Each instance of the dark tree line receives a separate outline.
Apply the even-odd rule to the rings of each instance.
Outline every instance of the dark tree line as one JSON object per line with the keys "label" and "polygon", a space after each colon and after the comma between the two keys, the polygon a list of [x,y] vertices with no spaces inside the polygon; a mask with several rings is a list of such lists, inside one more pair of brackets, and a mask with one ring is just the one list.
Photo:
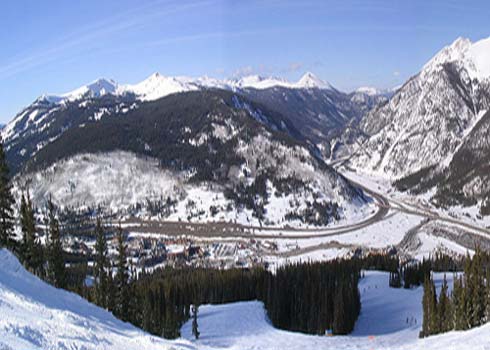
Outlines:
{"label": "dark tree line", "polygon": [[464,267],[464,263],[465,259],[462,257],[459,258],[450,256],[441,252],[437,252],[432,256],[425,258],[421,261],[410,261],[391,270],[390,275],[390,286],[396,288],[403,287],[407,289],[420,286],[425,282],[427,276],[430,276],[431,271],[438,272],[444,271],[445,272],[453,272],[462,271]]}
{"label": "dark tree line", "polygon": [[192,317],[193,334],[198,338],[197,317],[198,306],[202,304],[218,304],[241,301],[262,300],[273,326],[283,329],[314,334],[324,334],[327,329],[331,329],[336,334],[347,334],[352,330],[360,310],[360,298],[357,285],[360,274],[360,266],[359,261],[336,260],[331,262],[288,265],[280,268],[274,274],[261,268],[220,270],[187,268],[181,269],[164,268],[150,273],[143,273],[131,285],[129,298],[133,303],[130,309],[129,321],[151,333],[169,338],[179,337],[181,325]]}
{"label": "dark tree line", "polygon": [[359,265],[356,261],[342,260],[336,260],[328,263],[312,263],[288,265],[279,268],[275,274],[268,274],[267,283],[264,294],[264,300],[268,315],[273,324],[278,328],[312,334],[324,334],[327,329],[332,330],[334,334],[349,334],[352,330],[360,311],[360,297],[358,289],[358,282],[360,275]]}
{"label": "dark tree line", "polygon": [[[262,269],[231,269],[227,270],[186,268],[176,269],[167,267],[155,271],[151,273],[143,272],[131,283],[130,296],[131,303],[129,321],[135,325],[153,334],[172,339],[180,336],[180,328],[191,316],[192,306],[204,304],[219,304],[240,301],[261,300],[268,272]],[[197,327],[197,314],[195,322]]]}
{"label": "dark tree line", "polygon": [[439,295],[437,295],[435,284],[429,273],[424,280],[423,313],[423,326],[420,335],[422,337],[445,332],[452,330],[465,330],[482,325],[490,320],[490,254],[477,248],[473,258],[467,256],[464,262],[464,273],[459,275],[454,275],[454,284],[452,293],[448,293],[448,286],[445,276]]}

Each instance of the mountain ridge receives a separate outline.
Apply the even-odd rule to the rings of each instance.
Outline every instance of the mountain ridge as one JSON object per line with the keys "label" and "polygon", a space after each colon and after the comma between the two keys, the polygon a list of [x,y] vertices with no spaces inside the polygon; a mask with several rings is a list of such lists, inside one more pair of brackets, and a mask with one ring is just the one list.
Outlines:
{"label": "mountain ridge", "polygon": [[87,84],[66,93],[58,94],[43,94],[37,99],[57,104],[67,101],[73,101],[81,99],[86,93],[93,97],[100,97],[107,94],[120,95],[129,94],[133,94],[142,100],[148,101],[160,98],[172,93],[176,93],[208,88],[213,88],[233,90],[250,88],[259,89],[266,89],[276,87],[283,87],[295,89],[334,89],[329,83],[325,82],[310,72],[306,72],[297,82],[291,82],[281,78],[253,75],[232,79],[216,79],[207,77],[207,76],[195,78],[184,76],[165,76],[157,72],[155,72],[145,79],[135,84],[120,84],[111,79],[103,78],[99,78]]}
{"label": "mountain ridge", "polygon": [[430,197],[433,204],[446,207],[457,206],[476,206],[478,213],[489,215],[490,191],[483,185],[488,178],[484,175],[489,150],[481,139],[486,132],[488,115],[490,108],[490,60],[484,61],[481,57],[490,57],[490,39],[483,39],[474,43],[464,38],[458,38],[451,44],[443,48],[424,65],[419,73],[410,78],[393,96],[388,103],[377,105],[360,120],[359,124],[344,132],[342,150],[339,155],[352,154],[348,161],[351,167],[393,181],[397,188],[404,191],[408,190],[417,195],[424,193],[431,193]]}

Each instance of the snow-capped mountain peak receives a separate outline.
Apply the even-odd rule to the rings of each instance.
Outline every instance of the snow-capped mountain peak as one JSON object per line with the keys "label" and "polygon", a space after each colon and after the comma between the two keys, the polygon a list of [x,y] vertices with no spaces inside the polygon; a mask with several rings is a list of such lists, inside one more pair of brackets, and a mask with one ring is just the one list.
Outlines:
{"label": "snow-capped mountain peak", "polygon": [[294,83],[284,79],[275,77],[264,77],[257,75],[246,76],[239,79],[230,81],[229,84],[232,88],[243,88],[266,89],[274,87],[282,87],[294,89],[310,89],[314,88],[321,89],[332,89],[332,87],[329,83],[325,82],[310,72],[307,72],[300,78],[298,82]]}
{"label": "snow-capped mountain peak", "polygon": [[38,100],[42,100],[47,101],[51,103],[60,103],[66,101],[74,101],[79,99],[88,94],[91,97],[99,97],[103,96],[107,94],[115,94],[118,88],[118,84],[112,79],[100,78],[88,84],[64,94],[45,94],[41,96]]}
{"label": "snow-capped mountain peak", "polygon": [[440,51],[424,66],[422,71],[425,74],[433,72],[441,68],[441,66],[447,63],[455,63],[459,66],[465,68],[468,72],[471,78],[482,80],[490,78],[490,38],[483,39],[473,43],[468,38],[458,37],[452,44],[447,46]]}
{"label": "snow-capped mountain peak", "polygon": [[360,128],[370,139],[364,143],[363,151],[352,157],[355,166],[395,179],[406,177],[429,167],[438,167],[449,162],[464,140],[475,126],[481,127],[479,121],[490,106],[490,38],[473,43],[467,38],[458,38],[452,44],[445,47],[428,61],[420,73],[409,79],[390,100],[389,104],[384,104],[368,113],[360,124]]}
{"label": "snow-capped mountain peak", "polygon": [[67,100],[71,101],[76,100],[82,97],[88,93],[92,97],[99,97],[103,96],[107,94],[114,94],[118,88],[118,84],[112,79],[100,78],[86,85],[67,93],[61,95],[60,97]]}
{"label": "snow-capped mountain peak", "polygon": [[164,76],[157,72],[141,82],[133,85],[126,85],[122,86],[118,89],[117,93],[121,94],[126,93],[133,93],[140,99],[146,101],[151,100],[155,100],[164,96],[175,93],[187,91],[197,90],[200,88],[192,79],[183,77],[170,77]]}
{"label": "snow-capped mountain peak", "polygon": [[39,97],[37,101],[45,101],[55,104],[74,101],[78,100],[88,95],[90,97],[100,97],[109,94],[116,95],[133,94],[139,99],[143,101],[155,100],[170,94],[188,91],[193,91],[208,88],[215,88],[231,90],[244,89],[250,88],[259,90],[277,87],[281,87],[293,89],[332,89],[331,85],[309,72],[303,75],[301,79],[296,83],[290,82],[284,79],[275,77],[264,77],[257,75],[252,75],[232,80],[220,80],[207,77],[194,78],[181,76],[176,77],[166,76],[156,72],[147,78],[139,83],[120,85],[113,80],[109,79],[101,78],[81,87],[67,93],[61,94],[45,94]]}
{"label": "snow-capped mountain peak", "polygon": [[98,96],[106,94],[111,94],[115,92],[118,86],[118,85],[114,80],[110,79],[100,78],[85,87],[85,89]]}
{"label": "snow-capped mountain peak", "polygon": [[310,72],[306,72],[300,79],[297,83],[297,88],[308,88],[306,89],[313,88],[326,89],[330,89],[332,88],[330,84],[326,82],[325,82]]}
{"label": "snow-capped mountain peak", "polygon": [[470,48],[472,44],[470,40],[466,38],[459,37],[451,44],[445,47],[441,50],[430,60],[427,63],[424,67],[424,70],[433,68],[435,66],[441,65],[449,62],[456,61],[462,59],[465,53]]}

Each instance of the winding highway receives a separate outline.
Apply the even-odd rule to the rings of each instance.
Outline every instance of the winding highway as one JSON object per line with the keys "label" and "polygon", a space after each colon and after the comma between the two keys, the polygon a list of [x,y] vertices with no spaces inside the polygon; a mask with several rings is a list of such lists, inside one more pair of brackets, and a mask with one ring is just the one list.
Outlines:
{"label": "winding highway", "polygon": [[[451,225],[455,225],[468,230],[473,234],[477,233],[490,237],[490,230],[485,228],[473,225],[450,217],[442,216],[438,213],[431,210],[390,198],[344,175],[347,180],[362,190],[376,202],[377,210],[373,215],[357,223],[329,228],[310,228],[306,229],[285,227],[264,227],[235,224],[225,222],[205,223],[195,223],[171,221],[158,221],[135,219],[128,220],[123,223],[126,228],[135,233],[154,233],[172,236],[189,236],[208,239],[216,238],[236,240],[243,239],[271,239],[278,240],[282,239],[295,240],[301,240],[330,237],[354,232],[383,221],[398,212],[419,216],[425,220],[413,227],[408,227],[404,238],[400,243],[413,239],[417,234],[419,229],[429,222],[440,221]],[[315,245],[299,248],[289,251],[275,253],[280,257],[291,257],[329,248],[344,248],[353,249],[358,246],[351,244],[344,244],[337,241],[327,241]]]}

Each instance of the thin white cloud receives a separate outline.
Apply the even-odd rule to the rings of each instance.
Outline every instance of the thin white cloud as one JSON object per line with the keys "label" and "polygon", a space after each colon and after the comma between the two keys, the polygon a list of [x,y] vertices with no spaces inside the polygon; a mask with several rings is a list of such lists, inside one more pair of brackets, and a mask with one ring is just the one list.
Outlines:
{"label": "thin white cloud", "polygon": [[237,78],[254,74],[257,71],[251,66],[243,66],[245,67],[240,67],[234,71],[233,76]]}
{"label": "thin white cloud", "polygon": [[304,68],[304,64],[300,62],[293,62],[289,64],[285,71],[288,72],[297,72]]}

